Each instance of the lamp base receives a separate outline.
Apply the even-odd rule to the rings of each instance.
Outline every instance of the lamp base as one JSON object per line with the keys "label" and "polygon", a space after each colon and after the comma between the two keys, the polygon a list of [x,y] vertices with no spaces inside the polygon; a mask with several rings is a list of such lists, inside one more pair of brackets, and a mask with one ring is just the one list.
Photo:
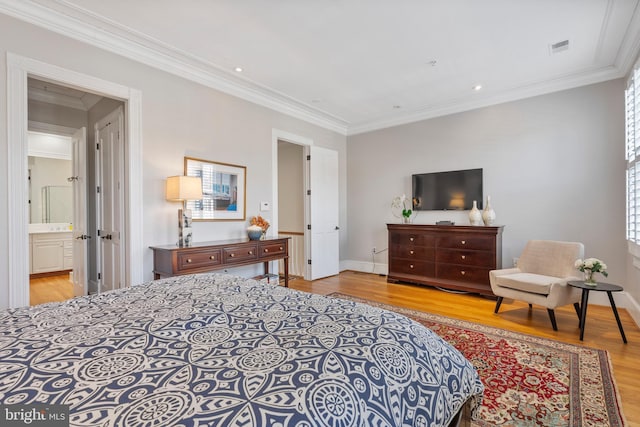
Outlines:
{"label": "lamp base", "polygon": [[192,213],[191,209],[178,209],[178,229],[179,233],[178,238],[178,247],[188,247],[192,245],[193,234],[191,224],[192,226]]}

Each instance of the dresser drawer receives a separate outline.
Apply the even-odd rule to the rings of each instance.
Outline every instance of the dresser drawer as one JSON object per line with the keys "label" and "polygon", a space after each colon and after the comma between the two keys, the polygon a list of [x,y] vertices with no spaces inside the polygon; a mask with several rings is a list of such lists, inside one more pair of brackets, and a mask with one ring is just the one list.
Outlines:
{"label": "dresser drawer", "polygon": [[217,249],[214,250],[190,251],[177,254],[177,267],[178,271],[189,270],[204,267],[211,267],[222,263],[221,251]]}
{"label": "dresser drawer", "polygon": [[394,257],[408,259],[413,259],[425,261],[433,261],[435,257],[435,247],[414,246],[410,246],[394,245],[392,249],[392,253],[394,254]]}
{"label": "dresser drawer", "polygon": [[270,257],[275,255],[286,254],[286,243],[282,242],[283,243],[279,243],[259,243],[259,257],[261,258],[266,257]]}
{"label": "dresser drawer", "polygon": [[246,245],[235,247],[224,248],[223,251],[224,263],[232,262],[237,262],[241,261],[257,259],[258,255],[257,244],[253,244],[251,245]]}
{"label": "dresser drawer", "polygon": [[438,264],[436,275],[437,278],[465,282],[489,284],[489,269],[479,267],[461,266],[450,264]]}
{"label": "dresser drawer", "polygon": [[438,239],[438,248],[467,249],[493,251],[495,248],[495,239],[490,236],[481,236],[459,235],[451,235],[449,236],[440,236]]}
{"label": "dresser drawer", "polygon": [[422,276],[435,276],[435,264],[432,262],[413,260],[398,259],[392,258],[390,261],[389,274],[406,274]]}
{"label": "dresser drawer", "polygon": [[431,235],[422,234],[418,233],[402,232],[392,233],[390,237],[391,244],[402,245],[407,245],[428,246],[435,247],[435,237]]}
{"label": "dresser drawer", "polygon": [[436,256],[436,262],[446,264],[454,264],[466,266],[480,266],[492,268],[495,266],[495,258],[494,253],[485,251],[463,250],[440,249]]}

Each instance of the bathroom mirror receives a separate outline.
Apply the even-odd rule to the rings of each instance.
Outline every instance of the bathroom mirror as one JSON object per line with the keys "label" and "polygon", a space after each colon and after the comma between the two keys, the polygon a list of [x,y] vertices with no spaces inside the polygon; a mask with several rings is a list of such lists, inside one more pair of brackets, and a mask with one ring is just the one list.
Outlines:
{"label": "bathroom mirror", "polygon": [[29,179],[29,215],[30,223],[71,223],[73,219],[73,203],[71,183],[67,180],[72,174],[71,147],[71,138],[29,131],[28,157]]}

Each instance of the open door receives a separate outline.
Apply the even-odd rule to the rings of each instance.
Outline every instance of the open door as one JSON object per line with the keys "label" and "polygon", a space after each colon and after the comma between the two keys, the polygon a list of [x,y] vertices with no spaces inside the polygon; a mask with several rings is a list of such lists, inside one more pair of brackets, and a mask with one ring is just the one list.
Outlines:
{"label": "open door", "polygon": [[309,160],[310,220],[308,229],[310,250],[309,255],[310,262],[307,266],[310,280],[331,276],[339,273],[339,212],[338,157],[337,151],[310,145],[309,150],[310,155]]}
{"label": "open door", "polygon": [[86,197],[87,185],[86,159],[87,145],[87,139],[86,128],[82,127],[76,131],[72,138],[72,177],[68,178],[72,182],[73,202],[73,285],[74,296],[80,296],[87,295],[87,240],[90,236],[87,235],[87,201]]}

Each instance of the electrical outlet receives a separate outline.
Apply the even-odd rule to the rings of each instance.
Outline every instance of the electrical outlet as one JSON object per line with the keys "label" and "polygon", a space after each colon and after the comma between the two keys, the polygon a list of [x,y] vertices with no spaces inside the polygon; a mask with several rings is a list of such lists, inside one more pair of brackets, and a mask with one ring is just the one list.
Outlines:
{"label": "electrical outlet", "polygon": [[517,267],[518,258],[514,257],[512,261],[513,263],[513,267]]}

